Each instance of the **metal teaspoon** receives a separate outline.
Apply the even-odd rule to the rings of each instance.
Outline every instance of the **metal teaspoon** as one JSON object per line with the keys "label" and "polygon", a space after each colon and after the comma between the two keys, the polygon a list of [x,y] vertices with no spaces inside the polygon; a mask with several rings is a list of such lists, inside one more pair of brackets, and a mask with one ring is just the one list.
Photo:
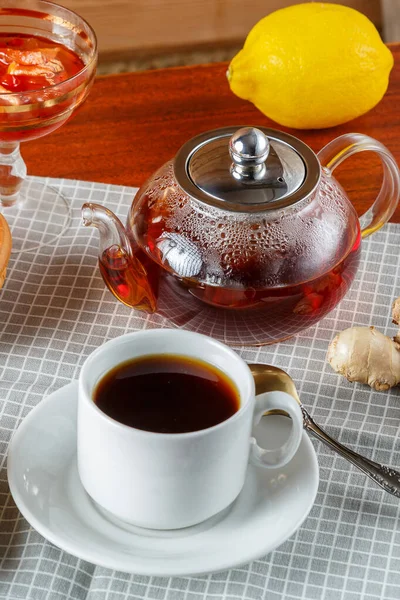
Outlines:
{"label": "metal teaspoon", "polygon": [[[277,390],[286,392],[293,396],[298,403],[302,411],[304,429],[313,434],[317,439],[321,441],[358,468],[366,475],[386,491],[400,499],[400,472],[394,469],[378,463],[366,458],[341,444],[330,436],[319,426],[314,421],[301,402],[294,383],[290,376],[284,371],[279,368],[270,365],[262,364],[249,364],[256,386],[256,394]],[[288,416],[282,411],[269,411],[264,414],[282,414]]]}

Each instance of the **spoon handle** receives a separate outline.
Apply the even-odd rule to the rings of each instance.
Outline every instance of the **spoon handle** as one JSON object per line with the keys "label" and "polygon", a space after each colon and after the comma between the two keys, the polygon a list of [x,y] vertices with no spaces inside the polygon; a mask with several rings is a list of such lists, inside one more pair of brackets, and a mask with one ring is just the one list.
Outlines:
{"label": "spoon handle", "polygon": [[366,475],[386,491],[400,499],[400,472],[392,468],[382,465],[362,456],[338,442],[326,433],[322,428],[318,426],[303,406],[301,406],[303,417],[304,428],[311,433],[317,438],[351,463],[357,467]]}

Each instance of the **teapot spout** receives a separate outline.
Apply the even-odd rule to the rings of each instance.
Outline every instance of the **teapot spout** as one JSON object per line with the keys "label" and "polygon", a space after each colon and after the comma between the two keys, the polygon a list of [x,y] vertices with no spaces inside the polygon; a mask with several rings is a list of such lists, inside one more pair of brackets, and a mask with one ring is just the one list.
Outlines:
{"label": "teapot spout", "polygon": [[115,297],[127,306],[150,313],[156,312],[157,301],[150,284],[146,269],[134,253],[130,241],[123,225],[113,212],[102,206],[91,203],[85,203],[82,207],[82,218],[84,226],[92,226],[98,229],[100,236],[99,265],[104,282]]}

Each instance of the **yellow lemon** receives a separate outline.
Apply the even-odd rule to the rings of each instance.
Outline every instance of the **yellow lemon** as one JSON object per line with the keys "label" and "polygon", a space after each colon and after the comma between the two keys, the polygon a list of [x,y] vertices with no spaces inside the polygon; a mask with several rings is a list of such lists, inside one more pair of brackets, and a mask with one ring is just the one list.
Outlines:
{"label": "yellow lemon", "polygon": [[389,74],[393,64],[393,56],[381,40],[376,29],[369,19],[354,9],[330,3],[311,2],[291,6],[274,12],[258,22],[250,32],[241,51],[231,61],[227,75],[231,89],[238,97],[251,101],[263,113],[281,125],[301,129],[330,127],[346,122],[363,114],[375,106],[382,98],[387,88]]}

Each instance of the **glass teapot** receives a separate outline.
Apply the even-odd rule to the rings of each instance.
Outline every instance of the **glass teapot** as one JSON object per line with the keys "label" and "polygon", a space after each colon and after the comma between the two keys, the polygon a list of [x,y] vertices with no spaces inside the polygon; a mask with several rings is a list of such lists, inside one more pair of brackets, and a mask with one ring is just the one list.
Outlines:
{"label": "glass teapot", "polygon": [[[105,283],[118,300],[131,307],[152,313],[156,311],[176,325],[206,334],[232,345],[258,345],[272,343],[285,339],[316,323],[343,298],[354,278],[359,261],[361,239],[379,229],[393,214],[399,198],[399,169],[388,149],[372,138],[359,134],[345,134],[332,141],[316,155],[305,143],[286,133],[266,128],[230,127],[203,133],[184,144],[174,159],[166,163],[148,179],[136,194],[128,215],[126,229],[111,210],[88,202],[81,208],[85,226],[96,226],[100,234],[99,267]],[[344,190],[331,174],[344,159],[364,149],[378,152],[383,164],[384,176],[381,190],[373,205],[360,221]]]}

